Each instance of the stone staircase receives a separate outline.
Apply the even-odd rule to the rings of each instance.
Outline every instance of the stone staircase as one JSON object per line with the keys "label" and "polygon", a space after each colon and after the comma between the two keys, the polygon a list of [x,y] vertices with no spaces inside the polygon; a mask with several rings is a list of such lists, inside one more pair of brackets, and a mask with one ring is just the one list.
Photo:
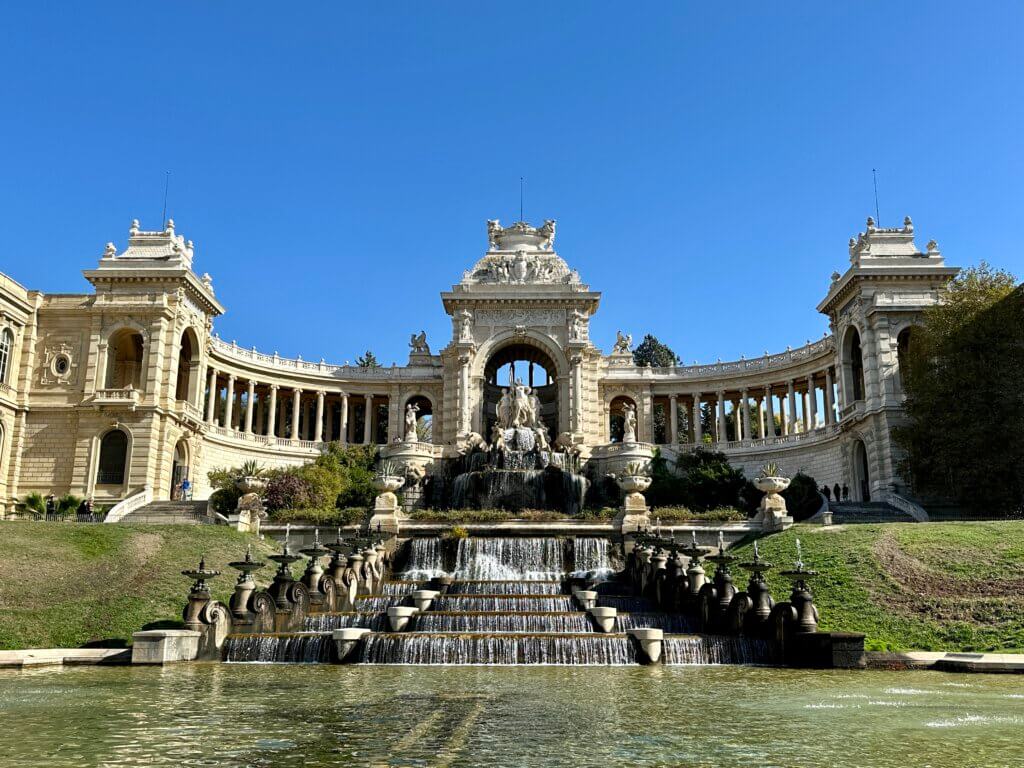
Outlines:
{"label": "stone staircase", "polygon": [[207,515],[207,500],[195,501],[160,500],[151,502],[125,515],[120,522],[130,524],[186,524],[195,525],[216,523],[216,518]]}
{"label": "stone staircase", "polygon": [[876,523],[915,522],[914,518],[885,502],[846,502],[842,503],[830,502],[829,507],[833,513],[833,524]]}

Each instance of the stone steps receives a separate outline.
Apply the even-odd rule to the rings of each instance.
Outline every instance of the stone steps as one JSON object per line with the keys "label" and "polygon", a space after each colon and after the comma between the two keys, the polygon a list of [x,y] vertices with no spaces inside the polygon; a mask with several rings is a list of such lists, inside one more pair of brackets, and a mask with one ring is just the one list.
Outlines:
{"label": "stone steps", "polygon": [[833,524],[882,523],[915,522],[914,518],[885,502],[850,502],[840,503],[830,502],[829,507],[833,514]]}
{"label": "stone steps", "polygon": [[207,501],[187,501],[161,500],[153,502],[127,514],[120,522],[132,524],[185,524],[189,525],[214,524],[216,519],[207,516]]}

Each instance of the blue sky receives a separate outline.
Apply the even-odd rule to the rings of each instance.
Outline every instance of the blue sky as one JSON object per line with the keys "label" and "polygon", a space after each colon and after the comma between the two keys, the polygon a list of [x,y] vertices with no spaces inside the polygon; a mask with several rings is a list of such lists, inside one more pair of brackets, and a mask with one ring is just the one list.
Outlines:
{"label": "blue sky", "polygon": [[265,350],[342,363],[371,347],[384,362],[405,362],[409,332],[426,329],[435,351],[451,333],[438,296],[484,253],[487,218],[517,219],[520,175],[527,178],[526,219],[558,219],[557,250],[603,298],[591,337],[609,351],[617,329],[655,333],[689,362],[757,355],[819,337],[828,325],[815,311],[832,271],[848,266],[846,243],[874,210],[871,169],[878,168],[882,225],[913,215],[920,245],[934,236],[950,264],[969,265],[984,259],[1024,277],[1021,247],[1024,4],[852,4],[516,3],[287,4],[184,3],[6,4],[0,14],[1,269],[29,287],[57,293],[87,290],[79,270],[93,266],[108,239],[123,247],[133,216],[152,229],[160,222],[165,171],[171,170],[169,214],[197,246],[195,269],[210,272],[228,313],[215,324],[223,337]]}

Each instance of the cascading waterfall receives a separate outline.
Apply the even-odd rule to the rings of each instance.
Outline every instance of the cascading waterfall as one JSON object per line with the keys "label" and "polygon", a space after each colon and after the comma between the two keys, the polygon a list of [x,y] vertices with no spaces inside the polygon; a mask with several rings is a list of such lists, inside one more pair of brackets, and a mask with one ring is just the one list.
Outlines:
{"label": "cascading waterfall", "polygon": [[422,632],[537,633],[584,634],[595,631],[593,626],[587,615],[583,612],[537,613],[472,612],[468,613],[441,612],[429,611],[414,618],[413,631]]}
{"label": "cascading waterfall", "polygon": [[609,556],[609,544],[607,539],[596,537],[581,537],[574,539],[574,576],[607,579],[612,573],[611,564]]}
{"label": "cascading waterfall", "polygon": [[318,632],[326,632],[336,629],[355,627],[361,627],[368,628],[374,631],[389,631],[389,626],[386,614],[380,613],[358,612],[335,612],[329,613],[312,614],[306,617],[304,625],[304,630]]}
{"label": "cascading waterfall", "polygon": [[616,632],[624,632],[629,629],[642,628],[658,628],[667,633],[690,633],[698,631],[698,623],[695,617],[680,614],[658,613],[621,613],[617,615],[614,627]]}
{"label": "cascading waterfall", "polygon": [[663,647],[663,659],[665,664],[670,665],[752,664],[765,664],[771,662],[771,648],[765,640],[742,637],[708,635],[696,636],[669,636],[665,635]]}
{"label": "cascading waterfall", "polygon": [[448,595],[459,595],[488,594],[495,595],[554,595],[562,592],[562,583],[558,581],[456,581],[449,587]]}
{"label": "cascading waterfall", "polygon": [[651,601],[645,598],[641,597],[614,595],[607,595],[599,594],[597,600],[597,605],[605,607],[614,607],[619,611],[633,613],[649,613],[657,610]]}
{"label": "cascading waterfall", "polygon": [[566,612],[574,609],[573,597],[566,595],[441,595],[433,601],[433,610],[451,612]]}
{"label": "cascading waterfall", "polygon": [[421,588],[421,582],[408,580],[401,581],[387,581],[380,584],[380,594],[388,596],[397,596],[404,597]]}
{"label": "cascading waterfall", "polygon": [[620,635],[531,635],[527,634],[439,635],[407,633],[369,635],[362,644],[360,662],[371,664],[422,664],[455,665],[475,664],[496,665],[533,664],[542,665],[624,665],[637,663],[634,646],[628,637]]}
{"label": "cascading waterfall", "polygon": [[466,538],[459,540],[454,577],[465,580],[544,580],[561,579],[566,571],[563,541],[556,538]]}
{"label": "cascading waterfall", "polygon": [[357,596],[355,603],[357,612],[371,613],[374,612],[386,612],[388,608],[404,604],[405,597],[399,596],[374,595],[368,595],[364,596]]}
{"label": "cascading waterfall", "polygon": [[442,541],[439,537],[413,538],[409,545],[409,553],[405,569],[399,577],[404,580],[418,581],[426,580],[445,575],[443,556]]}
{"label": "cascading waterfall", "polygon": [[333,657],[334,646],[330,632],[307,632],[304,633],[231,635],[226,638],[224,646],[224,659],[228,662],[295,663],[329,663]]}

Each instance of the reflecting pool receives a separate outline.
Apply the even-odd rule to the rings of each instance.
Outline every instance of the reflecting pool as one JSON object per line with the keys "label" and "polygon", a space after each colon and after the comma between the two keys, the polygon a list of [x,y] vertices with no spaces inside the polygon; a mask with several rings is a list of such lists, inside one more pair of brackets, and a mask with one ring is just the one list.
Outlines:
{"label": "reflecting pool", "polygon": [[1019,677],[909,672],[802,671],[749,667],[672,667],[574,668],[544,667],[416,667],[192,664],[165,668],[72,668],[0,673],[0,764],[5,768],[32,766],[233,766],[305,768],[315,766],[708,766],[843,766],[956,768],[1024,765],[1024,688]]}

